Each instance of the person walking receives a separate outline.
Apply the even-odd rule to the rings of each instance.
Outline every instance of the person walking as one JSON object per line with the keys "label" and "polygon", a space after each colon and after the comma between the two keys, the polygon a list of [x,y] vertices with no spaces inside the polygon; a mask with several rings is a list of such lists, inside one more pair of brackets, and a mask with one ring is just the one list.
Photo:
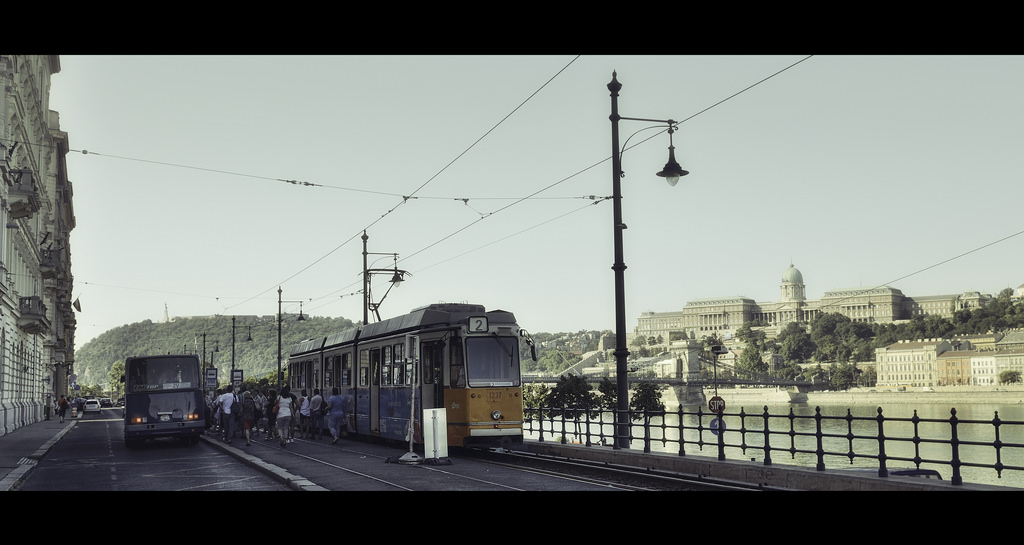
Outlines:
{"label": "person walking", "polygon": [[62,424],[65,419],[65,415],[68,408],[70,404],[64,395],[62,394],[57,406],[57,411],[59,416],[59,420]]}
{"label": "person walking", "polygon": [[246,441],[246,446],[251,446],[251,431],[256,420],[256,404],[254,399],[250,392],[246,391],[243,394],[239,414],[242,427]]}
{"label": "person walking", "polygon": [[284,385],[282,390],[276,401],[277,413],[276,418],[277,432],[279,436],[281,446],[284,447],[289,440],[289,433],[290,431],[295,402],[288,385]]}
{"label": "person walking", "polygon": [[256,406],[256,421],[254,428],[257,433],[257,439],[260,431],[266,429],[266,407],[267,399],[264,391],[260,389],[254,397],[254,401]]}
{"label": "person walking", "polygon": [[313,389],[314,394],[310,401],[310,408],[312,432],[313,438],[318,440],[323,438],[323,416],[324,400],[320,393],[320,389]]}
{"label": "person walking", "polygon": [[264,410],[267,419],[266,428],[266,436],[265,440],[269,441],[275,436],[277,408],[277,391],[274,389],[269,389],[267,399]]}
{"label": "person walking", "polygon": [[302,389],[298,403],[299,409],[299,418],[300,428],[299,426],[300,437],[305,438],[309,438],[310,426],[310,400],[305,389]]}
{"label": "person walking", "polygon": [[346,428],[345,397],[340,395],[338,387],[332,387],[332,394],[327,403],[329,429],[333,438],[332,444],[336,444],[339,438],[343,433],[347,436]]}
{"label": "person walking", "polygon": [[222,433],[222,438],[226,443],[230,443],[235,429],[234,421],[236,416],[232,414],[235,397],[233,391],[233,385],[230,384],[225,387],[224,392],[218,399],[217,403],[219,407]]}

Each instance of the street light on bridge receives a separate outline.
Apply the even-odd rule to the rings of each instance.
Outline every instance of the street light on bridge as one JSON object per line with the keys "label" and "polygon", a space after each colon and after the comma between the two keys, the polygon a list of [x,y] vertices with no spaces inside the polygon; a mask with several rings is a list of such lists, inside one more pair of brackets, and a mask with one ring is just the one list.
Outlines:
{"label": "street light on bridge", "polygon": [[611,100],[612,145],[613,223],[615,261],[612,268],[615,272],[615,300],[616,348],[614,352],[616,359],[617,391],[617,410],[615,414],[615,449],[628,448],[629,427],[628,416],[629,403],[628,396],[627,358],[629,353],[626,342],[626,328],[624,282],[624,272],[622,230],[626,228],[622,221],[620,180],[624,176],[621,165],[621,154],[625,151],[619,148],[619,120],[641,121],[667,124],[670,141],[668,161],[663,169],[656,175],[666,179],[670,186],[675,186],[679,178],[688,174],[676,161],[671,137],[679,124],[672,120],[661,120],[621,117],[618,112],[618,92],[621,88],[614,71],[612,81],[607,86],[610,92]]}

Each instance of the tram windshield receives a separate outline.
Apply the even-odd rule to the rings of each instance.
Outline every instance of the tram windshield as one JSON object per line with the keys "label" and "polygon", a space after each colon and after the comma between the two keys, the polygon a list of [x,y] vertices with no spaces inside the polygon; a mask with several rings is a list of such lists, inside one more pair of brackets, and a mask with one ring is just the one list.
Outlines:
{"label": "tram windshield", "polygon": [[468,386],[475,387],[516,386],[520,385],[520,368],[518,338],[510,337],[489,336],[487,337],[470,337],[466,339],[466,357]]}
{"label": "tram windshield", "polygon": [[126,371],[128,393],[136,393],[200,388],[200,381],[198,363],[197,358],[171,358],[163,357],[148,359],[143,358],[130,360],[129,367]]}

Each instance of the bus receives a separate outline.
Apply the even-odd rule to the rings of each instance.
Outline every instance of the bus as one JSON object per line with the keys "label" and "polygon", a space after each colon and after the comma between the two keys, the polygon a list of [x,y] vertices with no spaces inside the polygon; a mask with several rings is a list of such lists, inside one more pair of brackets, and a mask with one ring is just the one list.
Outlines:
{"label": "bus", "polygon": [[197,355],[130,356],[125,363],[125,376],[121,379],[125,382],[124,429],[125,446],[131,447],[139,444],[150,438],[165,437],[178,437],[193,445],[198,442],[206,427],[206,410],[199,359]]}

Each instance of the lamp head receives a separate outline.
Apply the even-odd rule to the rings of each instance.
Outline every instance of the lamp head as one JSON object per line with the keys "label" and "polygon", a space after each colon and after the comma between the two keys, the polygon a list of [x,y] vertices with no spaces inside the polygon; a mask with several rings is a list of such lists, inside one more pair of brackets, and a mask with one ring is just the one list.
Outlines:
{"label": "lamp head", "polygon": [[658,172],[657,176],[665,178],[670,186],[675,186],[678,182],[679,178],[688,174],[688,171],[682,169],[674,157],[674,146],[669,146],[669,159],[662,171]]}

